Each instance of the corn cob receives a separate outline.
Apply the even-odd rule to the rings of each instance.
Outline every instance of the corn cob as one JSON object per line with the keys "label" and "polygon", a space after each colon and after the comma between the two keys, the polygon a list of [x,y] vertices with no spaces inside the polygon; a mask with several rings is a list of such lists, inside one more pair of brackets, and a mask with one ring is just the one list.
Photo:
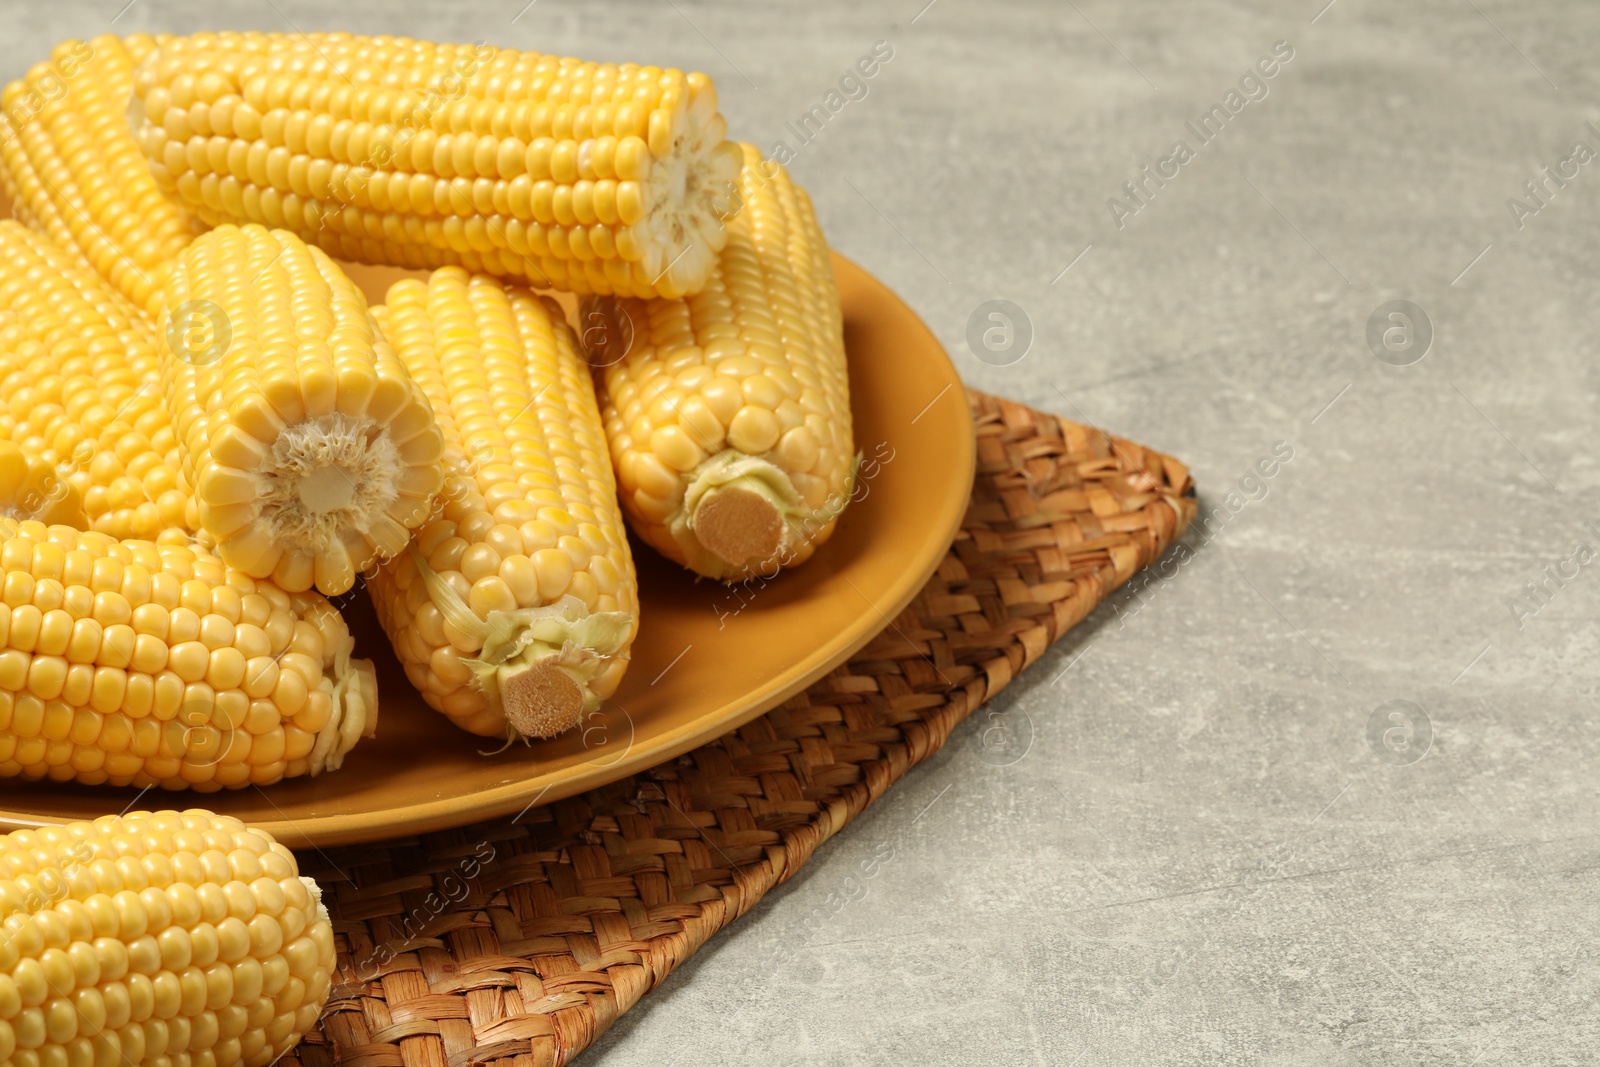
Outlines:
{"label": "corn cob", "polygon": [[333,931],[316,882],[299,874],[293,854],[269,835],[228,817],[190,810],[133,813],[10,833],[0,839],[0,908],[6,916],[0,943],[0,1062],[17,1067],[124,1065],[128,1067],[264,1067],[291,1048],[314,1025],[329,994],[335,955]]}
{"label": "corn cob", "polygon": [[199,525],[216,540],[222,559],[255,578],[269,578],[291,592],[314,587],[331,596],[349,590],[357,572],[405,550],[410,530],[423,521],[444,477],[439,465],[441,438],[426,398],[411,380],[372,320],[361,292],[325,254],[286,232],[227,225],[197,238],[167,269],[160,320],[165,399],[178,436],[184,471],[196,491]]}
{"label": "corn cob", "polygon": [[724,241],[717,210],[738,169],[738,152],[728,144],[713,85],[704,74],[632,65],[599,64],[484,46],[441,45],[393,37],[219,33],[173,39],[135,75],[134,131],[160,186],[208,223],[252,221],[287,229],[343,259],[416,268],[455,265],[571,292],[677,297],[702,286]]}
{"label": "corn cob", "polygon": [[585,299],[579,311],[591,360],[602,367],[599,400],[624,507],[636,534],[665,555],[705,576],[733,581],[803,562],[827,539],[853,491],[855,462],[839,300],[827,248],[807,196],[777,164],[763,161],[756,148],[745,144],[736,213],[728,220],[729,241],[705,290],[683,301]]}
{"label": "corn cob", "polygon": [[60,478],[53,467],[9,442],[0,442],[0,516],[21,520],[32,519],[49,524],[64,524],[81,529],[87,527],[88,521],[84,513],[81,495],[74,486]]}
{"label": "corn cob", "polygon": [[110,285],[62,251],[48,238],[11,221],[0,222],[0,439],[16,444],[57,471],[80,497],[88,527],[115,537],[155,538],[162,530],[186,526],[193,493],[179,469],[178,444],[160,396],[158,355],[152,329]]}
{"label": "corn cob", "polygon": [[316,593],[291,594],[233,571],[201,547],[114,538],[64,527],[0,517],[0,763],[0,776],[200,790],[256,785],[337,768],[350,747],[376,724],[376,681],[370,661],[350,659],[354,643],[339,613]]}
{"label": "corn cob", "polygon": [[445,440],[446,484],[438,517],[418,530],[410,552],[381,568],[370,584],[379,616],[412,683],[431,705],[474,734],[512,739],[551,736],[575,725],[616,689],[626,666],[638,611],[637,585],[588,371],[558,306],[548,299],[457,268],[441,268],[424,281],[398,282],[375,313],[402,360],[433,402]]}
{"label": "corn cob", "polygon": [[162,195],[128,127],[126,113],[132,93],[134,67],[166,39],[137,35],[122,39],[105,34],[87,42],[69,40],[56,48],[49,63],[40,64],[6,88],[0,99],[6,117],[0,119],[0,181],[10,201],[13,215],[36,231],[47,234],[143,309],[159,291],[158,269],[186,245],[196,231],[186,210]]}

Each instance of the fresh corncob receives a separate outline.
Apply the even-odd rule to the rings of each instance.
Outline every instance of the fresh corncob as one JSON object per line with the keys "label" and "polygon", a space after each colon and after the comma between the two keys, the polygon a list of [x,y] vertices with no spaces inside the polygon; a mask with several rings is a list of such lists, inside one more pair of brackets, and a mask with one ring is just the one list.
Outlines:
{"label": "fresh corncob", "polygon": [[199,526],[215,539],[222,559],[255,578],[270,577],[287,591],[315,588],[331,596],[349,590],[359,571],[405,550],[410,530],[424,521],[443,479],[440,435],[429,405],[376,327],[358,287],[324,254],[286,231],[224,225],[196,239],[167,267],[159,324],[165,400],[179,440],[184,471],[196,492]]}
{"label": "fresh corncob", "polygon": [[545,297],[452,267],[394,285],[376,316],[410,372],[431,398],[445,439],[446,484],[438,517],[418,530],[411,551],[381,568],[370,584],[379,616],[409,677],[428,703],[474,734],[512,739],[550,736],[572,727],[616,689],[626,666],[638,611],[637,585],[588,370],[558,306]]}
{"label": "fresh corncob", "polygon": [[0,519],[0,776],[201,790],[257,785],[336,768],[361,735],[371,733],[376,717],[376,681],[370,661],[352,659],[353,640],[337,610],[315,593],[290,594],[231,569],[202,548],[167,542],[123,541],[65,526]]}
{"label": "fresh corncob", "polygon": [[332,927],[315,881],[299,875],[293,854],[267,834],[233,818],[196,810],[110,815],[94,820],[13,832],[0,839],[0,1007],[0,1062],[15,1067],[264,1067],[290,1049],[314,1025],[329,994],[336,952]]}
{"label": "fresh corncob", "polygon": [[160,186],[208,223],[251,221],[289,229],[343,259],[418,268],[454,265],[578,293],[676,297],[699,290],[725,240],[718,219],[740,157],[727,141],[713,85],[704,74],[632,65],[600,64],[485,46],[441,45],[395,37],[218,33],[170,40],[135,76],[134,131]]}
{"label": "fresh corncob", "polygon": [[80,529],[88,527],[88,520],[84,513],[81,495],[75,487],[61,478],[50,464],[28,454],[11,442],[0,442],[0,516],[21,520],[33,519],[49,524],[64,524]]}
{"label": "fresh corncob", "polygon": [[831,535],[838,516],[852,495],[856,469],[840,308],[829,253],[807,196],[777,163],[764,162],[755,147],[744,144],[739,193],[717,268],[703,292],[681,301],[585,300],[579,314],[591,360],[602,367],[599,397],[623,506],[637,534],[662,553],[703,575],[732,581],[802,563]]}
{"label": "fresh corncob", "polygon": [[177,440],[161,398],[159,360],[152,328],[108,283],[42,236],[10,220],[0,222],[0,439],[12,442],[55,469],[80,496],[89,528],[117,537],[155,538],[162,530],[185,527],[192,498],[189,484],[180,471]]}
{"label": "fresh corncob", "polygon": [[197,230],[185,210],[162,195],[129,128],[126,115],[132,92],[134,68],[167,38],[103,35],[88,41],[67,41],[56,48],[50,62],[36,65],[25,77],[8,85],[0,99],[0,178],[15,217],[70,251],[143,309],[159,291],[159,268],[185,246]]}

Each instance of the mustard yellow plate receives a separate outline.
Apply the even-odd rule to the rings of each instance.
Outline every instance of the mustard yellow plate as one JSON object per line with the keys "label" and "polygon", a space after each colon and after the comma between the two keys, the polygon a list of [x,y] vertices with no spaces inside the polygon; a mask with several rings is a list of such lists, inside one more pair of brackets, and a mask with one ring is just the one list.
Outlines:
{"label": "mustard yellow plate", "polygon": [[[558,738],[483,756],[486,740],[462,733],[424,704],[390,654],[363,593],[341,599],[357,637],[357,654],[377,661],[380,686],[379,733],[355,747],[339,771],[265,787],[210,793],[150,791],[15,781],[0,782],[0,830],[82,819],[137,808],[204,806],[264,828],[292,847],[376,840],[518,814],[665,762],[760,715],[823,676],[882,631],[918,592],[944,555],[962,521],[974,472],[974,439],[967,400],[950,358],[918,317],[888,289],[851,262],[834,257],[844,313],[857,446],[864,458],[856,499],[846,510],[833,537],[807,564],[767,582],[734,587],[701,580],[636,544],[642,601],[640,629],[628,675],[614,698],[579,729]],[[375,303],[399,271],[351,267]]]}

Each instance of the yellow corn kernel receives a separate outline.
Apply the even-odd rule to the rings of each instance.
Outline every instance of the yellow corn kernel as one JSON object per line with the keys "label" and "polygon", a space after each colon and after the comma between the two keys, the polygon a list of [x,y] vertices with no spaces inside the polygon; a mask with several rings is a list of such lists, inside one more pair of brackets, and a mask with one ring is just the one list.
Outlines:
{"label": "yellow corn kernel", "polygon": [[0,101],[0,181],[16,218],[57,242],[142,309],[159,290],[158,270],[191,240],[196,230],[187,211],[163,196],[135,140],[126,117],[136,66],[167,39],[138,35],[122,39],[107,34],[88,41],[67,41],[57,47],[51,58],[6,87]]}
{"label": "yellow corn kernel", "polygon": [[314,1024],[330,992],[336,950],[332,927],[315,881],[299,875],[294,855],[268,834],[229,817],[195,809],[131,813],[13,832],[0,838],[0,899],[8,916],[0,954],[7,976],[0,979],[0,1062],[22,1064],[208,1063],[263,1067],[289,1051]]}
{"label": "yellow corn kernel", "polygon": [[[314,592],[290,593],[242,574],[199,546],[111,538],[100,533],[4,517],[0,519],[0,563],[5,597],[0,610],[0,752],[0,776],[209,791],[268,783],[336,768],[361,735],[370,734],[376,722],[376,681],[370,661],[351,659],[353,641],[334,607]],[[285,731],[297,727],[315,734],[314,745],[294,758],[284,755]],[[7,472],[4,450],[0,450],[0,497]],[[248,611],[260,624],[233,622]]]}
{"label": "yellow corn kernel", "polygon": [[828,538],[853,492],[856,465],[839,300],[827,247],[806,193],[751,145],[744,145],[735,212],[728,221],[728,242],[704,291],[680,301],[585,298],[580,307],[582,338],[599,375],[599,399],[624,511],[638,536],[668,557],[706,576],[733,581],[802,563]]}
{"label": "yellow corn kernel", "polygon": [[428,403],[378,330],[359,290],[327,256],[286,231],[224,225],[194,240],[166,270],[159,319],[165,403],[176,431],[184,473],[196,490],[198,521],[230,566],[294,592],[314,587],[330,595],[348,591],[359,571],[403,551],[411,529],[423,522],[442,481],[440,434]]}
{"label": "yellow corn kernel", "polygon": [[88,528],[88,520],[84,512],[81,494],[76,487],[61,478],[52,466],[8,442],[0,442],[0,515],[20,520],[33,519],[49,524],[64,524],[80,529]]}
{"label": "yellow corn kernel", "polygon": [[637,585],[589,374],[558,305],[527,290],[449,266],[394,286],[375,315],[407,368],[432,401],[445,442],[446,483],[433,519],[418,529],[410,552],[385,565],[369,583],[378,614],[408,675],[431,705],[474,734],[510,739],[549,736],[574,726],[617,688],[627,663],[638,611]]}
{"label": "yellow corn kernel", "polygon": [[81,500],[88,528],[117,537],[155,538],[164,530],[185,527],[192,496],[187,479],[180,472],[176,438],[161,399],[160,368],[153,331],[134,308],[105,281],[77,263],[48,238],[9,220],[0,222],[0,399],[0,439],[12,442],[55,469]]}
{"label": "yellow corn kernel", "polygon": [[577,293],[676,297],[699,291],[726,239],[718,216],[739,165],[710,80],[702,74],[630,65],[602,64],[504,49],[341,34],[208,33],[170,40],[134,77],[136,137],[161,187],[206,223],[253,222],[286,229],[344,259],[416,268],[452,265]]}

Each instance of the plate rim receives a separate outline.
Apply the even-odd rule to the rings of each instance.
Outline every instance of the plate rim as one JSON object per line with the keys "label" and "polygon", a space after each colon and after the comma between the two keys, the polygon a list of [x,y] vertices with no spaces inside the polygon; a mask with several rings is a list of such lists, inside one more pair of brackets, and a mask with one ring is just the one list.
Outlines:
{"label": "plate rim", "polygon": [[[822,653],[815,663],[730,714],[708,712],[653,737],[649,744],[618,759],[606,754],[562,769],[557,780],[532,789],[542,774],[450,797],[429,799],[376,811],[336,812],[310,817],[251,821],[289,847],[304,848],[371,842],[459,827],[556,802],[658,766],[759,717],[835,669],[881,633],[882,627],[869,627],[832,644],[825,642],[811,654]],[[870,608],[891,620],[915,598],[947,554],[965,516],[976,467],[976,434],[970,418],[962,419],[964,447],[956,449],[958,467],[947,482],[961,488],[941,503],[937,546],[919,566],[902,570]],[[936,352],[946,386],[965,389],[951,356],[915,310],[876,276],[847,257],[833,251],[834,269],[853,272],[901,308],[920,333],[930,354]],[[0,808],[0,832],[58,824],[71,819]],[[211,794],[150,789],[134,800],[136,804],[152,791],[179,807],[203,806]],[[260,792],[275,807],[266,789]]]}

